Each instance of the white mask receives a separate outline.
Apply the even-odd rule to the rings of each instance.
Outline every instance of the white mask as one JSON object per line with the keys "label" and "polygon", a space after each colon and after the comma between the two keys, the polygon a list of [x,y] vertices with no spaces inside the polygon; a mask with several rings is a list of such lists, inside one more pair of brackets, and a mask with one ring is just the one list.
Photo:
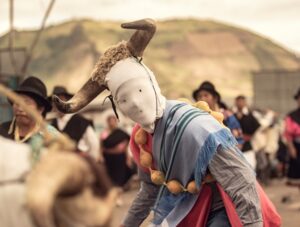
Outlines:
{"label": "white mask", "polygon": [[161,93],[156,80],[153,74],[146,66],[139,62],[134,58],[128,58],[121,61],[114,65],[106,77],[106,82],[108,87],[112,93],[117,106],[124,115],[141,125],[142,128],[151,133],[154,131],[155,123],[156,119],[162,117],[165,106],[165,97],[161,95]]}

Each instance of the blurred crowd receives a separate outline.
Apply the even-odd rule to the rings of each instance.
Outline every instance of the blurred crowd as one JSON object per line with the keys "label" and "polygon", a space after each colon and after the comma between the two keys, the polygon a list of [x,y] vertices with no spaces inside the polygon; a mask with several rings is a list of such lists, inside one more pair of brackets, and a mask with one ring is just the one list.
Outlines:
{"label": "blurred crowd", "polygon": [[[195,102],[200,101],[205,101],[209,106],[211,110],[222,112],[224,116],[224,123],[231,131],[238,142],[238,146],[242,150],[245,157],[256,172],[258,180],[267,186],[272,178],[290,176],[300,177],[299,171],[300,167],[299,161],[298,130],[298,126],[300,115],[297,111],[300,106],[300,90],[295,94],[294,98],[298,103],[295,107],[296,111],[292,112],[282,119],[282,113],[277,113],[270,109],[258,109],[254,107],[250,107],[246,97],[242,94],[236,97],[234,101],[234,105],[230,108],[222,99],[214,84],[208,81],[204,81],[197,89],[192,92],[192,96]],[[50,128],[53,132],[58,131],[67,134],[76,144],[77,148],[77,152],[90,156],[98,162],[104,164],[111,179],[115,185],[128,187],[127,182],[136,172],[136,168],[131,155],[128,149],[131,129],[118,127],[118,118],[113,114],[108,114],[106,121],[102,123],[106,127],[100,131],[95,129],[93,121],[80,114],[65,114],[57,110],[51,102],[51,96],[56,95],[62,100],[66,101],[72,98],[73,94],[69,93],[65,87],[61,86],[55,86],[50,96],[47,96],[47,92],[46,87],[42,81],[34,77],[29,77],[22,83],[16,91],[24,100],[26,104],[31,105],[45,118],[47,113],[51,111],[50,117],[47,118]],[[2,123],[0,127],[1,136],[20,142],[28,143],[36,139],[38,131],[34,121],[17,105],[15,105],[10,101],[13,108],[14,116],[12,121]],[[289,184],[298,184],[297,180],[289,179]],[[39,154],[36,154],[36,159],[38,159]]]}
{"label": "blurred crowd", "polygon": [[[281,113],[277,113],[269,109],[258,109],[249,106],[247,99],[243,94],[236,97],[234,104],[231,108],[222,100],[222,96],[211,82],[205,81],[191,94],[195,102],[204,101],[208,104],[211,110],[222,112],[224,116],[224,125],[228,127],[238,142],[239,147],[250,164],[256,172],[258,180],[265,185],[269,185],[272,178],[280,178],[287,177],[287,184],[300,187],[300,89],[293,98],[298,102],[293,111],[283,118]],[[92,158],[93,165],[104,166],[112,184],[125,190],[129,190],[136,179],[137,168],[129,149],[130,136],[131,130],[118,126],[118,117],[112,113],[106,118],[105,127],[101,132],[95,130],[94,122],[80,114],[63,114],[53,106],[51,96],[54,95],[65,101],[69,100],[73,96],[64,86],[56,86],[51,95],[47,96],[47,90],[45,84],[39,79],[35,77],[27,77],[15,91],[29,107],[35,110],[45,119],[48,112],[52,111],[51,118],[47,118],[49,131],[54,135],[61,132],[69,136],[76,143],[76,151],[80,156]],[[13,111],[13,120],[0,124],[1,146],[5,143],[4,138],[31,145],[34,152],[31,156],[30,164],[27,168],[20,170],[19,175],[8,177],[5,171],[0,172],[0,185],[7,182],[22,181],[23,175],[29,171],[32,165],[38,162],[43,154],[42,144],[43,135],[34,119],[17,104],[10,100]],[[21,163],[13,168],[21,168]],[[122,205],[122,201],[119,201],[118,205]]]}
{"label": "blurred crowd", "polygon": [[224,123],[231,131],[237,140],[244,156],[256,172],[257,178],[262,184],[269,185],[272,178],[279,178],[288,177],[287,184],[299,187],[300,171],[300,150],[298,145],[300,116],[299,112],[300,104],[300,89],[293,97],[297,103],[295,103],[295,110],[291,110],[291,113],[285,116],[281,113],[278,113],[268,108],[260,109],[254,107],[250,107],[247,100],[247,97],[241,94],[236,97],[234,101],[234,105],[230,108],[223,101],[220,94],[211,82],[205,81],[194,91],[192,95],[195,101],[203,101],[207,102],[212,110],[221,111],[224,115]]}

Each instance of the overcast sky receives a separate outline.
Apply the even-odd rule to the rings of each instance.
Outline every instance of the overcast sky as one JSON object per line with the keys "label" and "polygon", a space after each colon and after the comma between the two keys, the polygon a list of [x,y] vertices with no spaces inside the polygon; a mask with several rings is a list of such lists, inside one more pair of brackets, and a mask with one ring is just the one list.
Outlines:
{"label": "overcast sky", "polygon": [[[271,39],[281,45],[291,50],[300,54],[300,0],[56,0],[54,7],[47,23],[48,25],[73,18],[84,18],[122,20],[130,20],[148,17],[156,19],[162,19],[179,17],[180,18],[194,17],[202,19],[211,19],[229,23],[246,28],[263,35]],[[40,24],[45,11],[50,0],[14,0],[15,6],[15,19],[14,23],[17,28],[37,28]],[[0,0],[0,34],[7,32],[9,27],[9,0]]]}

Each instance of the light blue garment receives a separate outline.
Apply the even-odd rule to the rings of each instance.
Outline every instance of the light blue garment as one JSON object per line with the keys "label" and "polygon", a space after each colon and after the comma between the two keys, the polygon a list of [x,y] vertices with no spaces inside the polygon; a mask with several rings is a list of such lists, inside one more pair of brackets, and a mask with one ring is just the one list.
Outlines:
{"label": "light blue garment", "polygon": [[[221,126],[222,125],[208,113],[178,101],[167,101],[165,111],[163,116],[158,122],[153,135],[153,156],[158,169],[166,173],[167,181],[175,179],[179,181],[185,188],[190,180],[195,180],[199,189],[203,178],[205,175],[210,161],[219,147],[224,149],[236,146],[237,142],[232,135],[229,130]],[[158,225],[166,218],[175,207],[180,210],[180,207],[185,207],[184,212],[177,212],[177,224],[190,211],[198,197],[184,191],[178,195],[173,195],[162,185],[154,209],[154,218],[153,223]]]}
{"label": "light blue garment", "polygon": [[[39,132],[35,134],[30,138],[30,143],[32,150],[32,157],[31,155],[32,164],[35,164],[40,158],[42,151],[43,146],[44,148],[44,137],[42,133],[43,132]],[[47,124],[46,129],[52,136],[57,137],[60,133],[56,128],[49,124]]]}

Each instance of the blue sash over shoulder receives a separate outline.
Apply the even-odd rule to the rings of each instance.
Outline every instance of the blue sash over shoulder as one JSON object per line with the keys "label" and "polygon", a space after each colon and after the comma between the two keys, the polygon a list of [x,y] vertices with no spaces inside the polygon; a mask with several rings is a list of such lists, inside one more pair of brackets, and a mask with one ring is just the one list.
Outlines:
{"label": "blue sash over shoulder", "polygon": [[[175,101],[167,101],[166,108],[163,117],[159,121],[155,129],[153,139],[153,155],[157,166],[159,170],[165,173],[167,181],[175,179],[186,187],[191,180],[195,180],[199,189],[203,178],[206,174],[207,168],[211,159],[217,150],[236,146],[237,142],[228,129],[225,128],[209,114],[196,108],[181,102]],[[176,220],[172,220],[172,226],[184,218],[190,210],[197,199],[197,195],[193,195],[187,192],[180,193],[179,195],[174,195],[169,192],[165,186],[161,186],[160,192],[157,199],[154,209],[154,218],[153,223],[159,225],[166,218],[175,207],[178,211],[182,208],[182,212],[177,213]]]}

